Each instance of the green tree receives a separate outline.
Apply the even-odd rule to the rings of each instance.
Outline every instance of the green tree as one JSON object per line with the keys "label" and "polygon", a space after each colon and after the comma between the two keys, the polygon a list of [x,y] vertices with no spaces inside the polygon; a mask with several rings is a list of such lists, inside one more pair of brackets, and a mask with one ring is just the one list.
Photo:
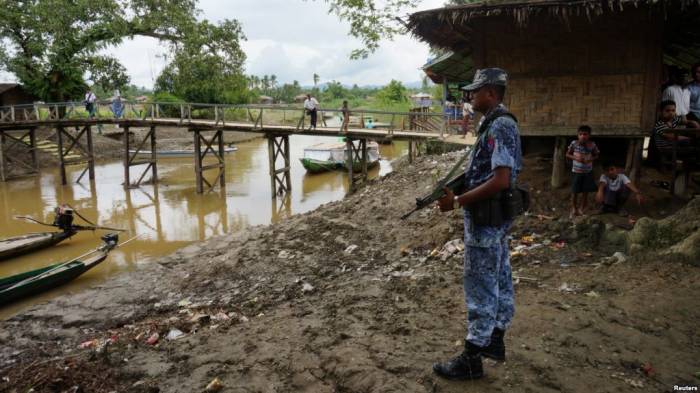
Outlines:
{"label": "green tree", "polygon": [[347,96],[347,91],[340,82],[336,81],[331,81],[327,83],[326,88],[323,93],[324,100],[330,100],[344,98]]}
{"label": "green tree", "polygon": [[389,84],[383,87],[377,94],[377,98],[381,101],[385,103],[394,103],[403,102],[407,101],[406,93],[406,89],[400,81],[392,80]]}
{"label": "green tree", "polygon": [[139,36],[152,37],[171,44],[176,70],[181,66],[187,57],[196,54],[196,48],[206,48],[206,53],[193,63],[210,62],[213,56],[235,63],[229,67],[242,66],[245,57],[239,46],[239,40],[244,39],[238,22],[226,20],[216,25],[200,19],[195,0],[75,0],[71,1],[49,0],[0,0],[0,69],[14,74],[28,90],[45,100],[52,101],[61,101],[82,96],[87,80],[97,84],[106,89],[127,85],[129,78],[118,59],[100,54],[105,48],[122,43],[124,39]]}
{"label": "green tree", "polygon": [[[334,13],[341,19],[350,23],[350,35],[360,39],[363,47],[352,51],[350,55],[352,59],[366,58],[369,54],[377,50],[382,39],[391,39],[398,34],[405,34],[405,21],[398,16],[405,15],[421,3],[421,0],[323,0],[328,4],[330,13]],[[445,0],[446,5],[460,5],[477,2],[482,0]]]}

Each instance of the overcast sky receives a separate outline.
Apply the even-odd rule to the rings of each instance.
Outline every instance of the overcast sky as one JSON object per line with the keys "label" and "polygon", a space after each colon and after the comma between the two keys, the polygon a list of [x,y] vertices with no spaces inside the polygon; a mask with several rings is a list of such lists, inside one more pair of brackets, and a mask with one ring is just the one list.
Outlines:
{"label": "overcast sky", "polygon": [[[359,41],[348,36],[349,26],[334,15],[327,14],[327,5],[321,0],[314,1],[296,0],[200,0],[199,6],[203,11],[202,17],[214,21],[225,19],[238,19],[248,40],[241,43],[247,56],[245,73],[257,75],[275,74],[281,83],[297,80],[303,85],[311,85],[314,72],[320,75],[321,82],[336,80],[346,84],[384,84],[393,79],[409,82],[419,81],[423,74],[419,69],[428,59],[428,46],[406,36],[383,42],[380,49],[366,60],[348,60],[351,50],[359,47]],[[133,84],[150,87],[166,62],[161,56],[165,51],[154,39],[137,38],[109,51],[125,64]],[[420,9],[441,7],[445,0],[423,0]]]}

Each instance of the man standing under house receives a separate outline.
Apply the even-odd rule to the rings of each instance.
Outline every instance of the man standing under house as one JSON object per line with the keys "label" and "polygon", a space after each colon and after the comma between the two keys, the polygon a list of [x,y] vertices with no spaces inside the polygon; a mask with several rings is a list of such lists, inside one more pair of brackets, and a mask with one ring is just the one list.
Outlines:
{"label": "man standing under house", "polygon": [[683,86],[686,74],[681,68],[674,66],[669,66],[669,80],[665,85],[662,95],[662,101],[670,100],[676,102],[676,115],[680,116],[685,120],[689,112],[690,98],[690,91]]}
{"label": "man standing under house", "polygon": [[470,159],[465,171],[465,184],[467,192],[455,196],[449,189],[445,189],[446,195],[437,202],[442,212],[464,207],[465,246],[464,261],[464,293],[467,306],[468,329],[463,352],[447,362],[433,364],[433,371],[440,376],[449,379],[475,379],[483,377],[482,356],[501,361],[505,360],[504,336],[514,315],[514,297],[507,236],[513,219],[503,217],[502,205],[496,194],[515,184],[516,178],[522,167],[521,147],[518,127],[515,119],[502,103],[506,87],[507,75],[503,69],[488,68],[476,71],[473,83],[462,88],[471,92],[473,109],[484,115]]}
{"label": "man standing under house", "polygon": [[316,129],[317,119],[317,111],[319,104],[317,100],[309,94],[307,94],[303,105],[305,110],[310,117],[310,125],[309,130]]}
{"label": "man standing under house", "polygon": [[689,112],[687,116],[687,120],[692,120],[700,123],[700,63],[695,63],[691,68],[691,76],[692,80],[687,87],[690,93],[689,106]]}

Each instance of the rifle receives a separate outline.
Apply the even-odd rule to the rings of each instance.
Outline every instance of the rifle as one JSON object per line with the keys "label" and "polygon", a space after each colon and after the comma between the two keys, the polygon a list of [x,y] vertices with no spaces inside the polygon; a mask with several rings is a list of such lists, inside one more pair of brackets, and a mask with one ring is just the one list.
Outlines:
{"label": "rifle", "polygon": [[463,157],[459,160],[446,176],[438,182],[429,194],[420,198],[416,198],[416,207],[411,211],[401,217],[402,221],[417,211],[420,210],[441,198],[445,195],[444,188],[447,188],[451,190],[457,195],[461,194],[465,191],[465,178],[462,166],[465,161],[470,154],[472,148],[468,147],[466,152]]}

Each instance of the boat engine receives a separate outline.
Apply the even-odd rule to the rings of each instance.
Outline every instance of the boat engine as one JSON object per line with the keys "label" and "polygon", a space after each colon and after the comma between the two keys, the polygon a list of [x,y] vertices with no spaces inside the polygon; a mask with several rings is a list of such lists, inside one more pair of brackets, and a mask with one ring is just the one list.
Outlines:
{"label": "boat engine", "polygon": [[74,213],[72,209],[64,205],[62,205],[55,208],[55,216],[53,225],[65,231],[70,231],[73,227]]}

